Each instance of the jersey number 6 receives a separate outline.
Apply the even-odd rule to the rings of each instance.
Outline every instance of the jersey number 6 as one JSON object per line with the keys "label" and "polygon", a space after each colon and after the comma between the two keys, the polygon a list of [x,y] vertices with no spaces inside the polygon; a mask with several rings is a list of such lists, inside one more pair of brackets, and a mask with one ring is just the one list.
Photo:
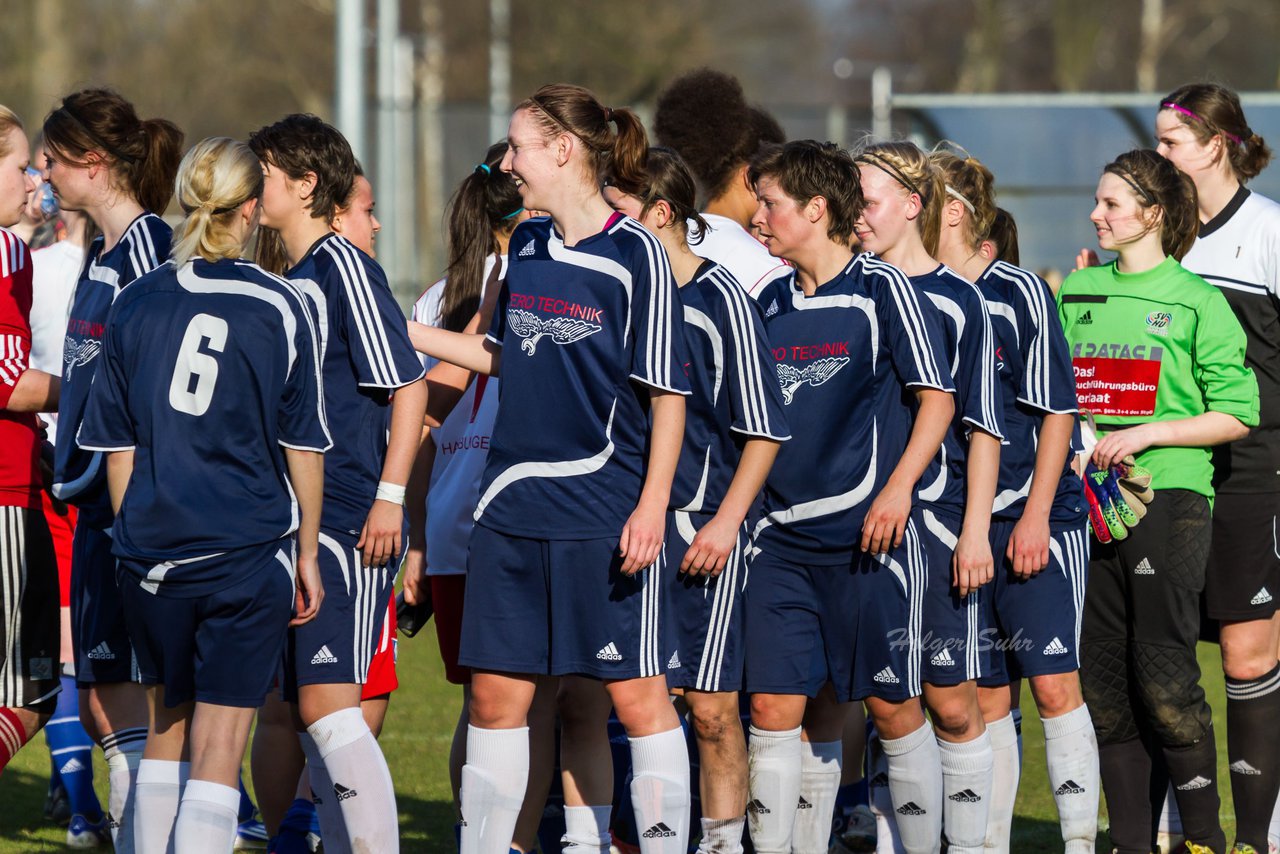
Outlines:
{"label": "jersey number 6", "polygon": [[201,348],[220,353],[224,349],[228,333],[226,320],[206,314],[197,314],[191,320],[186,329],[176,362],[169,390],[169,401],[174,410],[195,416],[201,416],[208,410],[217,380],[219,367],[216,359]]}

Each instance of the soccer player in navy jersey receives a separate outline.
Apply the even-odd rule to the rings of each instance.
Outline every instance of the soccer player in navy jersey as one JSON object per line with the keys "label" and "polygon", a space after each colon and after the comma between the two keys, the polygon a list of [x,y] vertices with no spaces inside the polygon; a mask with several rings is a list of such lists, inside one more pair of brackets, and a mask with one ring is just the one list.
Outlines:
{"label": "soccer player in navy jersey", "polygon": [[221,852],[230,850],[236,836],[239,768],[254,711],[276,676],[293,607],[298,625],[314,617],[322,598],[317,558],[324,451],[331,444],[323,407],[318,317],[308,299],[292,285],[239,258],[256,227],[263,178],[256,156],[242,143],[217,137],[195,145],[184,159],[177,178],[178,198],[186,214],[169,262],[135,282],[114,304],[107,320],[101,363],[77,438],[82,450],[107,454],[106,469],[115,519],[112,534],[126,619],[143,681],[149,689],[151,726],[136,785],[135,844],[138,852]]}
{"label": "soccer player in navy jersey", "polygon": [[326,464],[320,567],[329,597],[320,619],[295,628],[288,644],[285,677],[286,698],[297,702],[306,733],[300,733],[326,840],[348,839],[354,850],[398,851],[398,824],[393,787],[385,760],[359,709],[361,690],[381,627],[401,545],[404,493],[424,417],[426,391],[421,364],[406,335],[403,316],[380,268],[369,256],[330,230],[330,218],[349,196],[355,176],[355,160],[342,134],[314,116],[295,114],[251,134],[250,145],[261,161],[264,174],[262,223],[278,231],[289,268],[285,274],[314,297],[327,330],[324,351],[325,408],[343,415],[333,423],[334,443]]}
{"label": "soccer player in navy jersey", "polygon": [[471,717],[462,787],[464,853],[506,852],[524,791],[529,758],[526,718],[538,674],[589,676],[603,681],[630,739],[634,773],[631,789],[644,851],[683,852],[688,837],[689,771],[685,741],[662,676],[667,662],[659,617],[662,578],[654,565],[660,556],[684,424],[683,344],[677,333],[677,298],[668,260],[659,242],[639,224],[613,211],[599,191],[603,173],[642,183],[648,143],[638,118],[629,110],[609,109],[582,87],[559,84],[544,87],[517,107],[509,126],[509,149],[502,166],[518,183],[525,206],[551,214],[520,224],[511,237],[507,276],[487,339],[414,325],[415,346],[427,354],[493,375],[501,368],[503,393],[485,471],[470,548],[460,663],[473,669]]}
{"label": "soccer player in navy jersey", "polygon": [[938,258],[981,290],[992,322],[1007,444],[1002,449],[991,530],[992,553],[997,562],[994,582],[981,590],[987,623],[999,630],[979,681],[979,698],[994,753],[993,794],[987,833],[987,847],[1007,852],[1020,765],[1010,680],[1027,679],[1044,726],[1048,772],[1067,852],[1094,850],[1100,789],[1097,743],[1079,679],[1079,642],[1089,549],[1082,481],[1070,468],[1077,404],[1070,356],[1048,286],[1034,274],[1000,260],[991,261],[981,250],[996,215],[993,175],[978,161],[941,150],[931,155],[943,171],[947,198],[940,223]]}
{"label": "soccer player in navy jersey", "polygon": [[89,246],[88,259],[74,293],[67,323],[53,489],[55,496],[79,508],[72,555],[72,630],[82,721],[105,750],[110,778],[109,816],[117,850],[132,850],[129,794],[146,737],[147,715],[145,694],[139,685],[116,578],[116,562],[107,530],[113,523],[102,455],[78,448],[75,439],[95,372],[108,310],[122,289],[168,257],[171,230],[159,216],[168,205],[181,152],[183,134],[171,123],[161,119],[140,120],[130,102],[110,90],[88,89],[66,96],[46,119],[43,128],[47,158],[46,176],[62,208],[86,212],[103,233]]}
{"label": "soccer player in navy jersey", "polygon": [[[931,713],[941,753],[944,825],[950,849],[958,854],[983,850],[991,791],[992,752],[978,703],[976,680],[981,674],[982,613],[977,588],[989,582],[995,573],[988,533],[998,474],[1003,418],[995,376],[996,360],[990,321],[980,291],[935,259],[945,185],[940,171],[918,147],[908,141],[869,145],[856,156],[866,206],[855,230],[861,246],[902,270],[936,308],[956,389],[956,412],[938,458],[933,461],[919,484],[917,498],[925,523],[920,533],[929,574],[929,587],[924,606],[923,682],[925,702]],[[891,824],[895,815],[891,809],[883,813]]]}
{"label": "soccer player in navy jersey", "polygon": [[[857,168],[849,154],[833,145],[802,140],[761,152],[749,172],[760,204],[754,219],[771,253],[794,264],[795,273],[766,287],[759,298],[792,433],[765,485],[764,517],[756,526],[747,608],[746,688],[752,693],[749,819],[753,843],[759,852],[791,851],[802,769],[801,726],[809,696],[828,704],[864,700],[888,754],[890,786],[908,851],[932,851],[940,838],[942,804],[937,743],[921,709],[921,610],[927,585],[919,529],[925,522],[913,505],[916,484],[937,453],[954,414],[952,381],[935,313],[900,271],[868,254],[855,257],[849,243],[863,205]],[[814,759],[836,765],[840,752]],[[839,723],[829,740],[839,740]]]}

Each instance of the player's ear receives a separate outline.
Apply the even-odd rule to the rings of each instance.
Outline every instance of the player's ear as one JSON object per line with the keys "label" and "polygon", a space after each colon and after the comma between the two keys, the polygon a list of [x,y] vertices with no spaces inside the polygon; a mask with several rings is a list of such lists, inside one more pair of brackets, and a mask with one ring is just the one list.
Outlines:
{"label": "player's ear", "polygon": [[943,210],[944,222],[949,227],[958,227],[965,213],[965,209],[962,202],[957,199],[948,199],[944,205]]}
{"label": "player's ear", "polygon": [[556,161],[558,166],[564,166],[569,160],[575,147],[576,141],[572,134],[562,132],[558,134],[555,141]]}
{"label": "player's ear", "polygon": [[827,199],[821,195],[812,197],[804,207],[805,217],[812,223],[817,223],[827,212]]}
{"label": "player's ear", "polygon": [[306,202],[312,198],[318,182],[318,177],[314,171],[310,171],[306,173],[293,184],[300,200]]}
{"label": "player's ear", "polygon": [[672,224],[675,218],[670,205],[667,201],[660,199],[654,203],[652,210],[655,212],[655,225],[660,229]]}

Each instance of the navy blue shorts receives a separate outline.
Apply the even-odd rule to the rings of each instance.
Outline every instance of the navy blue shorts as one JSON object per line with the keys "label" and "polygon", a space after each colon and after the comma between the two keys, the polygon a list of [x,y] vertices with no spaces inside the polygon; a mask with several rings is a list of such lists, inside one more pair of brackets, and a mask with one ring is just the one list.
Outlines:
{"label": "navy blue shorts", "polygon": [[117,570],[117,560],[111,551],[112,541],[109,535],[86,524],[78,524],[73,534],[70,609],[77,686],[84,689],[95,683],[107,684],[139,681],[139,670],[126,622]]}
{"label": "navy blue shorts", "polygon": [[994,581],[980,589],[987,627],[996,629],[983,637],[991,640],[980,645],[990,653],[985,657],[979,684],[985,687],[1006,686],[1012,679],[1071,672],[1079,669],[1079,643],[1089,556],[1088,525],[1050,532],[1050,561],[1042,571],[1029,579],[1019,579],[1013,574],[1011,562],[1005,555],[1016,521],[992,520],[990,537],[996,569]]}
{"label": "navy blue shorts", "polygon": [[962,599],[957,596],[953,584],[952,560],[962,523],[962,518],[931,508],[922,508],[921,542],[928,569],[928,589],[924,603],[922,651],[923,663],[923,683],[939,686],[950,686],[977,679],[982,675],[982,655],[980,648],[984,625],[982,604],[979,592],[975,590]]}
{"label": "navy blue shorts", "polygon": [[143,684],[164,686],[166,707],[192,701],[245,708],[258,708],[276,680],[294,599],[292,538],[227,554],[245,569],[243,579],[207,596],[178,598],[150,592],[138,578],[122,570],[119,586]]}
{"label": "navy blue shorts", "polygon": [[320,532],[318,562],[325,597],[315,619],[289,631],[284,664],[284,697],[296,703],[298,686],[312,684],[365,684],[371,661],[380,643],[382,627],[387,611],[387,602],[395,581],[396,571],[392,564],[364,568],[360,551],[355,546],[360,536],[324,529]]}
{"label": "navy blue shorts", "polygon": [[737,544],[719,577],[690,576],[679,571],[679,567],[697,531],[711,519],[713,514],[692,514],[675,510],[665,543],[666,569],[664,612],[670,616],[665,621],[670,652],[666,673],[668,687],[710,692],[739,691],[742,686],[744,649],[743,630],[743,598],[747,572],[748,533],[745,523],[741,528]]}
{"label": "navy blue shorts", "polygon": [[459,663],[474,669],[521,674],[580,675],[612,680],[654,676],[664,674],[668,655],[659,625],[663,558],[631,577],[622,574],[617,537],[582,540],[545,540],[503,534],[477,523],[470,541]]}
{"label": "navy blue shorts", "polygon": [[746,663],[745,684],[748,692],[815,696],[825,682],[830,681],[840,702],[876,697],[898,702],[921,694],[922,615],[927,579],[919,532],[922,519],[914,510],[901,546],[886,555],[875,557],[855,552],[845,564],[797,562],[766,550],[756,553],[750,564],[750,579],[745,598]]}

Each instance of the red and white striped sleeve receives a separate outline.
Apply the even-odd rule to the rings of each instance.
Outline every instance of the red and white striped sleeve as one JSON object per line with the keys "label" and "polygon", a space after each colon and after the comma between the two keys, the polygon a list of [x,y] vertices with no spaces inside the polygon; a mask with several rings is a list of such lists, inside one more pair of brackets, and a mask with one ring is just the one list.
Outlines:
{"label": "red and white striped sleeve", "polygon": [[30,313],[32,302],[32,272],[28,250],[24,242],[10,231],[0,228],[0,409],[6,408],[19,379],[29,366],[31,343]]}

